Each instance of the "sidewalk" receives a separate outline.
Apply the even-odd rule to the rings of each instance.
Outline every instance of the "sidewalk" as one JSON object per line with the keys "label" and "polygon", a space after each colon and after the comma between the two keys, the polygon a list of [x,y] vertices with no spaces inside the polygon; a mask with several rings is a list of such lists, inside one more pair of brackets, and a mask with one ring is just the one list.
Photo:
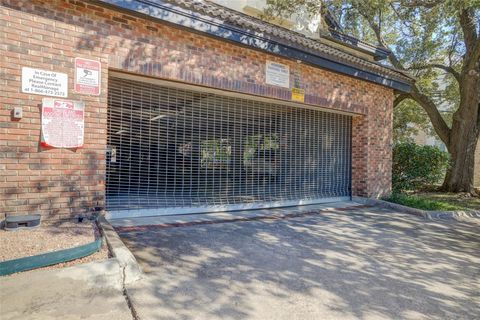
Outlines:
{"label": "sidewalk", "polygon": [[132,316],[124,296],[120,265],[115,258],[103,261],[89,263],[62,269],[33,271],[0,278],[0,310],[2,320],[25,319],[40,319],[44,320],[55,319],[67,320],[72,319],[82,319],[91,320],[102,319],[131,320]]}

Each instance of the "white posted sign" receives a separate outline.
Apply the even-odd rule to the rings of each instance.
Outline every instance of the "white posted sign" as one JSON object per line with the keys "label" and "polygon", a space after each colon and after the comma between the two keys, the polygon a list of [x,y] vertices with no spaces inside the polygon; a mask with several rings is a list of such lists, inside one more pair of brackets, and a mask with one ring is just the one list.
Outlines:
{"label": "white posted sign", "polygon": [[67,74],[44,70],[25,67],[22,67],[22,92],[26,93],[59,97],[67,97],[68,93],[68,78]]}
{"label": "white posted sign", "polygon": [[271,61],[266,61],[266,83],[272,85],[288,88],[290,87],[290,77],[289,66],[279,63]]}

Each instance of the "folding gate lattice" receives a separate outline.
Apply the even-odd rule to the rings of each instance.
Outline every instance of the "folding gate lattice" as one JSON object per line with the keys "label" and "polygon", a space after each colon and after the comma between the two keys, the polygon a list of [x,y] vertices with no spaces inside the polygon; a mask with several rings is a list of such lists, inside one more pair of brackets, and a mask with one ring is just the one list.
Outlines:
{"label": "folding gate lattice", "polygon": [[278,203],[296,200],[310,200],[350,196],[351,179],[351,116],[315,110],[188,90],[117,78],[109,80],[108,108],[108,143],[106,189],[108,210],[154,208],[198,207],[240,205],[256,203]]}

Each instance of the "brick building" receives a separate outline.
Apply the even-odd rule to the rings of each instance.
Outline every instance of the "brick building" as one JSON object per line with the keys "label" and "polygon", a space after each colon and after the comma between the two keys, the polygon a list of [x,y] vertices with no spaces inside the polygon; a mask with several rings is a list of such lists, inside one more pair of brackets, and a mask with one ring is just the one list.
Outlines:
{"label": "brick building", "polygon": [[107,209],[111,217],[120,217],[294,205],[349,199],[352,195],[378,197],[389,192],[391,185],[392,102],[396,91],[409,91],[411,81],[405,74],[377,63],[389,52],[333,31],[330,36],[313,39],[205,1],[179,0],[147,2],[132,0],[78,1],[42,0],[0,0],[0,106],[0,174],[1,214],[41,213],[47,216],[61,217]]}

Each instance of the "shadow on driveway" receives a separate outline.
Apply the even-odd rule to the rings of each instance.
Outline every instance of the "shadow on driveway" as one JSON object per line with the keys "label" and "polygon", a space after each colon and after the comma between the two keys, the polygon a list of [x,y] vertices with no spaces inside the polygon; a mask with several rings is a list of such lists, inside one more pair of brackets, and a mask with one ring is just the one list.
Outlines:
{"label": "shadow on driveway", "polygon": [[462,222],[450,221],[435,222],[378,208],[363,208],[348,212],[322,212],[316,215],[290,219],[230,223],[150,230],[141,232],[126,232],[120,234],[147,274],[145,279],[128,288],[133,303],[141,319],[424,319],[477,319],[480,315],[480,226],[477,221]]}

